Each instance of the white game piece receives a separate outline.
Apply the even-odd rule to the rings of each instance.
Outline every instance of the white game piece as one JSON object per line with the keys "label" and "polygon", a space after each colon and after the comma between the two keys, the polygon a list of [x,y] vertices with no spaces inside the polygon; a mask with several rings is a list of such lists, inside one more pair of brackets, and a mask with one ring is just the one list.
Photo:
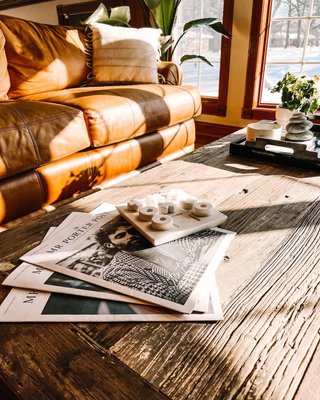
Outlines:
{"label": "white game piece", "polygon": [[162,231],[169,230],[173,225],[173,219],[172,217],[168,215],[159,214],[153,216],[151,221],[151,225],[154,230]]}
{"label": "white game piece", "polygon": [[139,209],[139,219],[145,221],[151,221],[152,217],[159,213],[159,212],[158,208],[149,206],[147,206]]}
{"label": "white game piece", "polygon": [[181,189],[170,189],[167,194],[167,199],[170,201],[178,201],[186,195],[186,193]]}
{"label": "white game piece", "polygon": [[190,196],[188,196],[180,200],[180,204],[182,208],[186,210],[190,210],[192,209],[194,204],[198,199],[196,197]]}
{"label": "white game piece", "polygon": [[157,207],[159,202],[163,201],[163,197],[162,195],[158,193],[154,193],[146,196],[146,206],[155,207]]}
{"label": "white game piece", "polygon": [[202,217],[206,217],[212,214],[213,208],[212,204],[207,202],[202,201],[198,201],[193,204],[193,213],[197,216]]}
{"label": "white game piece", "polygon": [[132,199],[127,202],[127,207],[128,211],[132,211],[136,212],[140,210],[139,209],[147,205],[143,199]]}
{"label": "white game piece", "polygon": [[158,203],[159,212],[162,214],[172,214],[176,212],[177,210],[177,209],[176,205],[172,202],[162,202]]}

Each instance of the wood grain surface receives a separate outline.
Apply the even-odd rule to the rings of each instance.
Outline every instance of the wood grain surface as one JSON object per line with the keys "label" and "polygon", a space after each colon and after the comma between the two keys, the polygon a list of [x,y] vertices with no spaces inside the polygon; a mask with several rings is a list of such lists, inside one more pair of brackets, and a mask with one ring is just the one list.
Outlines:
{"label": "wood grain surface", "polygon": [[[299,227],[283,240],[248,283],[234,294],[224,305],[225,317],[223,322],[215,324],[192,324],[185,326],[171,324],[156,326],[138,326],[111,348],[112,352],[134,370],[173,399],[202,399],[221,398],[225,399],[240,398],[292,399],[297,392],[319,343],[320,303],[319,295],[320,289],[320,203],[316,200],[305,215]],[[320,394],[317,380],[315,375],[309,382],[309,390],[315,399]]]}
{"label": "wood grain surface", "polygon": [[[319,374],[319,292],[319,273],[320,179],[315,172],[228,155],[228,142],[239,139],[239,134],[235,134],[203,147],[179,160],[164,164],[82,198],[0,234],[0,277],[1,281],[19,262],[19,257],[41,241],[49,227],[58,225],[71,211],[90,211],[104,201],[113,203],[124,202],[135,196],[143,196],[162,187],[181,188],[191,194],[213,203],[218,210],[228,215],[224,228],[234,230],[237,234],[217,271],[217,280],[224,311],[224,320],[218,323],[161,323],[1,324],[0,347],[0,398],[9,399],[268,399],[320,399],[318,380]],[[0,287],[0,300],[8,293],[8,289]]]}

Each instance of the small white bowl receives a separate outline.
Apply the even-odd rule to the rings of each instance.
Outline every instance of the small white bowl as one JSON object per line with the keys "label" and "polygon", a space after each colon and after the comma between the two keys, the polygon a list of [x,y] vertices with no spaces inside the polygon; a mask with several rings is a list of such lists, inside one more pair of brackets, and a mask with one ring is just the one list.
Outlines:
{"label": "small white bowl", "polygon": [[252,123],[247,126],[246,131],[246,140],[249,141],[256,141],[257,137],[261,138],[265,138],[277,140],[281,140],[282,127],[279,124],[275,123],[269,123],[255,122],[257,123]]}

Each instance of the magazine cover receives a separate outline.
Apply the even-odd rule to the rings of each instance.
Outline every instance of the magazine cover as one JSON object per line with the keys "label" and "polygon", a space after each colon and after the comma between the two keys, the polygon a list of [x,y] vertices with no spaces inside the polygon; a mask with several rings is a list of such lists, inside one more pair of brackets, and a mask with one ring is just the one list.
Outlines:
{"label": "magazine cover", "polygon": [[58,233],[54,233],[42,244],[22,257],[23,260],[88,282],[180,312],[189,313],[194,310],[201,293],[201,279],[208,269],[213,271],[223,257],[226,249],[235,233],[217,228],[207,230],[155,247],[149,242],[126,221],[115,212],[108,212],[94,216],[83,225],[73,223],[65,229],[60,229]]}
{"label": "magazine cover", "polygon": [[213,289],[210,294],[209,308],[207,313],[200,313],[182,314],[162,308],[158,307],[139,304],[133,304],[121,302],[76,296],[58,293],[50,293],[16,288],[12,289],[1,305],[0,308],[0,322],[107,322],[166,321],[170,322],[175,321],[210,321],[221,320],[223,316],[214,277],[211,283]]}

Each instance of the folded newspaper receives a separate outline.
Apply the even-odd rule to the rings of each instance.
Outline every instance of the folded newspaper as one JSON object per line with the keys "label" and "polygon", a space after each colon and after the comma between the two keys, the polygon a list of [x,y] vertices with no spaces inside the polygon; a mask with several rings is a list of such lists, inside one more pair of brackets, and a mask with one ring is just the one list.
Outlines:
{"label": "folded newspaper", "polygon": [[[187,313],[194,311],[207,311],[195,317],[195,312],[186,320],[207,320],[220,319],[222,314],[214,278],[214,270],[221,260],[235,233],[216,228],[207,230],[157,247],[152,246],[108,205],[108,211],[94,215],[82,213],[73,213],[44,240],[46,241],[21,258],[35,265],[24,263],[5,279],[5,284],[33,289],[32,293],[37,293],[33,304],[37,303],[28,320],[122,321],[127,320],[151,320],[155,321],[172,320],[185,320],[186,316],[176,313],[172,316],[172,311],[164,309],[160,311],[158,305],[180,312]],[[52,303],[51,299],[57,297],[75,303],[70,298],[76,298],[80,303],[101,302],[99,309],[119,310],[118,302],[126,302],[122,306],[131,313],[119,313],[110,312],[102,314],[91,313],[90,319],[84,312],[70,318],[66,316],[42,317],[40,304]],[[0,318],[7,321],[11,318],[19,318],[17,311],[12,314],[15,305],[27,298],[29,290],[12,290],[0,308]],[[74,294],[91,297],[91,299],[37,292],[41,290],[49,290],[55,292]],[[209,298],[209,286],[210,281],[211,293]],[[28,301],[22,304],[32,304]]]}

